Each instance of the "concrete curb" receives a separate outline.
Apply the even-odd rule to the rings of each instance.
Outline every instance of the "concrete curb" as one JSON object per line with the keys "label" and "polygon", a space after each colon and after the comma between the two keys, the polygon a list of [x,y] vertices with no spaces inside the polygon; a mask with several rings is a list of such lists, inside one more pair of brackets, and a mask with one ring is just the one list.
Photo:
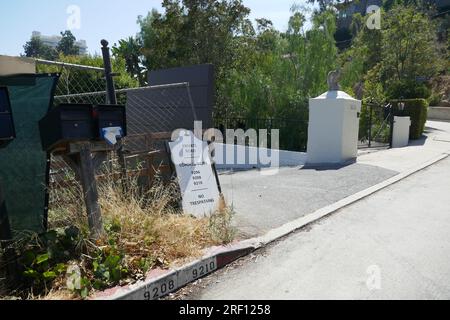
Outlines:
{"label": "concrete curb", "polygon": [[337,202],[318,210],[313,213],[290,222],[278,228],[272,230],[263,236],[242,241],[230,246],[212,248],[208,250],[202,258],[179,268],[168,270],[154,270],[148,275],[146,280],[127,287],[117,287],[103,292],[95,296],[93,299],[98,300],[155,300],[178,290],[186,285],[212,273],[217,270],[222,268],[234,261],[254,251],[286,236],[343,208],[361,200],[418,172],[448,157],[450,155],[445,153],[416,167],[399,174],[376,185],[354,194]]}
{"label": "concrete curb", "polygon": [[155,300],[163,297],[215,271],[248,254],[257,249],[250,245],[245,245],[240,242],[226,247],[217,247],[208,249],[205,255],[198,260],[178,268],[167,270],[158,269],[150,272],[145,280],[129,286],[112,288],[97,294],[93,299],[96,300]]}

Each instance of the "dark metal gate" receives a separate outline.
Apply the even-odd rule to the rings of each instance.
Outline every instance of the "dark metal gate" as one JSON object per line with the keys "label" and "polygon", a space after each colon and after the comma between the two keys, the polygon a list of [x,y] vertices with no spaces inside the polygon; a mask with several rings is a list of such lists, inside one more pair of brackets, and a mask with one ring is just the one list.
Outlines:
{"label": "dark metal gate", "polygon": [[362,149],[365,148],[386,148],[390,147],[392,143],[393,117],[393,109],[391,104],[381,105],[371,103],[362,105],[361,117],[360,120],[359,137],[358,148]]}

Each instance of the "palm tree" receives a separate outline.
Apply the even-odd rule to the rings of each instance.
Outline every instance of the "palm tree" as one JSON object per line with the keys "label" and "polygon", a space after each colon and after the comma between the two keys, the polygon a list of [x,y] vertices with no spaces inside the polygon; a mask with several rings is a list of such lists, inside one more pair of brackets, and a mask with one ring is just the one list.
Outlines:
{"label": "palm tree", "polygon": [[121,57],[125,60],[127,72],[133,77],[138,78],[140,86],[145,86],[145,69],[142,65],[142,57],[141,53],[142,47],[139,41],[133,37],[129,37],[128,39],[119,40],[119,45],[113,46],[112,50],[114,55]]}

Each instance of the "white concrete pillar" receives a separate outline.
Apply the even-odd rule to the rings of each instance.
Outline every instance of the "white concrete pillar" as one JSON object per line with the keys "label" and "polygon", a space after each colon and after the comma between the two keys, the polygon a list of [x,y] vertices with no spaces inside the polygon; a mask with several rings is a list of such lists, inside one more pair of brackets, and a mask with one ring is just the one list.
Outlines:
{"label": "white concrete pillar", "polygon": [[392,142],[392,147],[395,148],[400,148],[408,146],[409,142],[410,129],[411,123],[410,117],[396,117],[398,116],[394,117],[394,124]]}
{"label": "white concrete pillar", "polygon": [[348,162],[357,158],[357,150],[359,127],[359,114],[361,111],[361,101],[353,98],[344,92],[336,90],[326,92],[319,97],[310,99],[309,106],[309,123],[308,136],[307,159],[307,164],[312,165],[337,164]]}

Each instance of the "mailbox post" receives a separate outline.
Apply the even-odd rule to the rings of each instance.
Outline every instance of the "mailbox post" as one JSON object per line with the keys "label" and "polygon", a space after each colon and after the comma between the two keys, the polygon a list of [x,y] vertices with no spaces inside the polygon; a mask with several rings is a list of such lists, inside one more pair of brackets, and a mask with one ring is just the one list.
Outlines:
{"label": "mailbox post", "polygon": [[89,226],[91,231],[91,235],[95,238],[99,237],[103,232],[103,227],[100,207],[98,201],[98,191],[95,176],[95,168],[92,160],[90,144],[88,143],[82,143],[80,146],[79,161],[80,171],[80,175],[87,212]]}
{"label": "mailbox post", "polygon": [[[52,109],[39,123],[43,150],[52,153],[56,153],[62,156],[75,173],[82,186],[90,230],[92,238],[99,238],[103,232],[101,212],[98,202],[98,193],[95,175],[96,170],[104,160],[108,151],[114,151],[114,146],[106,142],[103,135],[105,131],[121,132],[118,140],[126,135],[126,120],[125,107],[120,105],[63,104]],[[119,130],[104,130],[117,128]]]}

